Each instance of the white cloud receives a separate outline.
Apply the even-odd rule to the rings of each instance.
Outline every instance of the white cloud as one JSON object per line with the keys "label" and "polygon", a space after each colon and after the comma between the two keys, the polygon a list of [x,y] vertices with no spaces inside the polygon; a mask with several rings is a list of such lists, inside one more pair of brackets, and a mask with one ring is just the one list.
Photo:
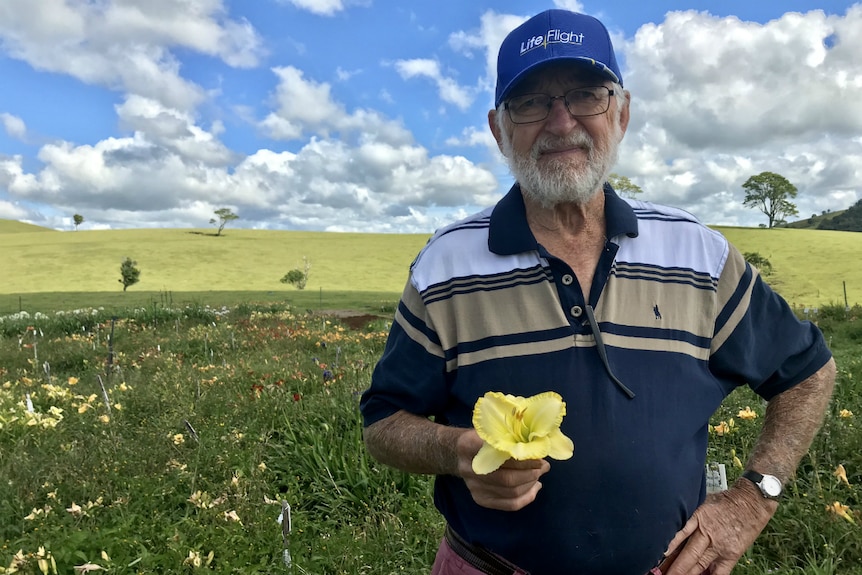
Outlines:
{"label": "white cloud", "polygon": [[0,113],[0,120],[7,134],[12,137],[20,140],[24,139],[27,133],[26,123],[20,118],[14,115],[7,113]]}
{"label": "white cloud", "polygon": [[445,76],[440,69],[439,62],[429,59],[413,59],[409,60],[399,60],[394,63],[395,68],[402,78],[407,79],[418,77],[426,77],[432,80],[437,87],[439,96],[443,101],[454,105],[463,110],[469,108],[475,98],[475,90],[470,88],[461,86],[452,78]]}
{"label": "white cloud", "polygon": [[556,8],[559,8],[582,13],[584,12],[584,8],[582,3],[577,0],[554,0],[554,4]]}
{"label": "white cloud", "polygon": [[168,106],[189,110],[203,100],[201,88],[180,76],[178,62],[170,50],[177,48],[187,49],[221,59],[230,66],[247,67],[257,65],[264,52],[260,38],[248,22],[227,19],[221,0],[187,0],[180,3],[170,0],[107,0],[99,3],[85,2],[68,3],[61,0],[4,0],[0,5],[0,37],[9,56],[26,62],[37,69],[66,74],[85,82],[158,100]]}
{"label": "white cloud", "polygon": [[344,3],[340,0],[286,0],[291,4],[298,8],[305,10],[318,15],[331,16],[346,9]]}
{"label": "white cloud", "polygon": [[767,170],[782,174],[800,189],[796,202],[801,214],[819,212],[818,207],[830,202],[846,207],[862,196],[862,142],[856,137],[862,130],[862,64],[857,55],[862,52],[862,5],[855,5],[843,16],[826,16],[823,12],[789,13],[764,24],[744,22],[734,17],[720,18],[701,11],[670,12],[663,23],[643,25],[633,38],[618,47],[625,55],[624,81],[633,94],[631,123],[621,151],[618,172],[629,176],[644,189],[647,198],[682,206],[710,223],[757,225],[758,213],[742,207],[742,184],[750,176]]}
{"label": "white cloud", "polygon": [[411,134],[400,124],[387,119],[375,111],[359,109],[349,113],[342,104],[333,98],[330,85],[305,78],[304,73],[295,67],[287,66],[272,69],[280,80],[273,98],[274,109],[258,126],[274,139],[291,140],[300,139],[308,132],[327,136],[335,131],[345,138],[352,134],[374,134],[375,138],[382,141],[399,142],[409,142],[413,139]]}
{"label": "white cloud", "polygon": [[15,203],[9,202],[4,200],[0,200],[0,219],[19,220],[26,220],[31,214],[20,206]]}

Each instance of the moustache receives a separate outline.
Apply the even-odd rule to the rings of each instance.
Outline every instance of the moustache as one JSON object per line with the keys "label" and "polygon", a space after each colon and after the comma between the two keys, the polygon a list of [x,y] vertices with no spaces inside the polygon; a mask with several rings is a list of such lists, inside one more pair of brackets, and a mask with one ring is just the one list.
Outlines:
{"label": "moustache", "polygon": [[531,152],[533,159],[537,159],[542,154],[546,152],[564,150],[574,148],[583,148],[589,152],[592,152],[594,145],[592,137],[585,132],[576,132],[568,136],[563,138],[551,136],[546,136],[536,142],[533,146]]}

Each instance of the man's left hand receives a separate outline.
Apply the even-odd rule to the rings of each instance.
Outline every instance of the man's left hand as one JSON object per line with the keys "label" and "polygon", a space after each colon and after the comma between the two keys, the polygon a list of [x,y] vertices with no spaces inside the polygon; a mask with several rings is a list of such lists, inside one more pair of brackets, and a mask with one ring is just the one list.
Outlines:
{"label": "man's left hand", "polygon": [[742,478],[728,490],[709,495],[702,505],[698,507],[685,525],[670,542],[665,556],[678,555],[669,567],[664,570],[664,575],[700,575],[707,572],[713,575],[729,575],[743,553],[749,548],[768,522],[777,508],[777,502],[764,498],[755,485]]}

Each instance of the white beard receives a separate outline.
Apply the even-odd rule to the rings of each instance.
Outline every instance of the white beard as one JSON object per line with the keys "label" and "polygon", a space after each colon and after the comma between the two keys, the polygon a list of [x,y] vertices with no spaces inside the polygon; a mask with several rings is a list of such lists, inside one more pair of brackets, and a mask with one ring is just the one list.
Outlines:
{"label": "white beard", "polygon": [[[516,155],[512,148],[511,140],[506,130],[502,130],[502,148],[511,172],[519,184],[523,195],[546,209],[551,209],[559,204],[566,203],[585,204],[600,191],[618,158],[618,148],[623,134],[618,123],[616,123],[605,150],[596,147],[593,140],[586,131],[581,130],[564,139],[546,135],[535,142],[528,155]],[[568,148],[580,147],[587,151],[587,158],[583,165],[579,166],[569,159],[545,160],[543,169],[538,166],[538,159],[543,151]]]}

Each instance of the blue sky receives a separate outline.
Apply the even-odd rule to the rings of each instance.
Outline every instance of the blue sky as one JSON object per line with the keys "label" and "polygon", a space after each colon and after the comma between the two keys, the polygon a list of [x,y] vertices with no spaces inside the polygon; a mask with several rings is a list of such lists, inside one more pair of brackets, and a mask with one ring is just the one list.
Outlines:
{"label": "blue sky", "polygon": [[682,207],[709,224],[755,226],[766,221],[762,213],[742,207],[742,182],[762,170],[781,173],[797,186],[800,217],[850,207],[862,194],[862,4],[833,1],[578,2],[326,0],[2,0],[0,10],[0,217],[71,230],[74,213],[86,217],[82,229],[145,227],[206,227],[216,208],[230,207],[241,217],[234,225],[253,228],[427,233],[498,200],[513,182],[487,129],[486,115],[493,102],[495,52],[506,33],[533,13],[556,5],[597,15],[611,31],[632,101],[632,120],[615,169],[642,187],[644,199]]}

